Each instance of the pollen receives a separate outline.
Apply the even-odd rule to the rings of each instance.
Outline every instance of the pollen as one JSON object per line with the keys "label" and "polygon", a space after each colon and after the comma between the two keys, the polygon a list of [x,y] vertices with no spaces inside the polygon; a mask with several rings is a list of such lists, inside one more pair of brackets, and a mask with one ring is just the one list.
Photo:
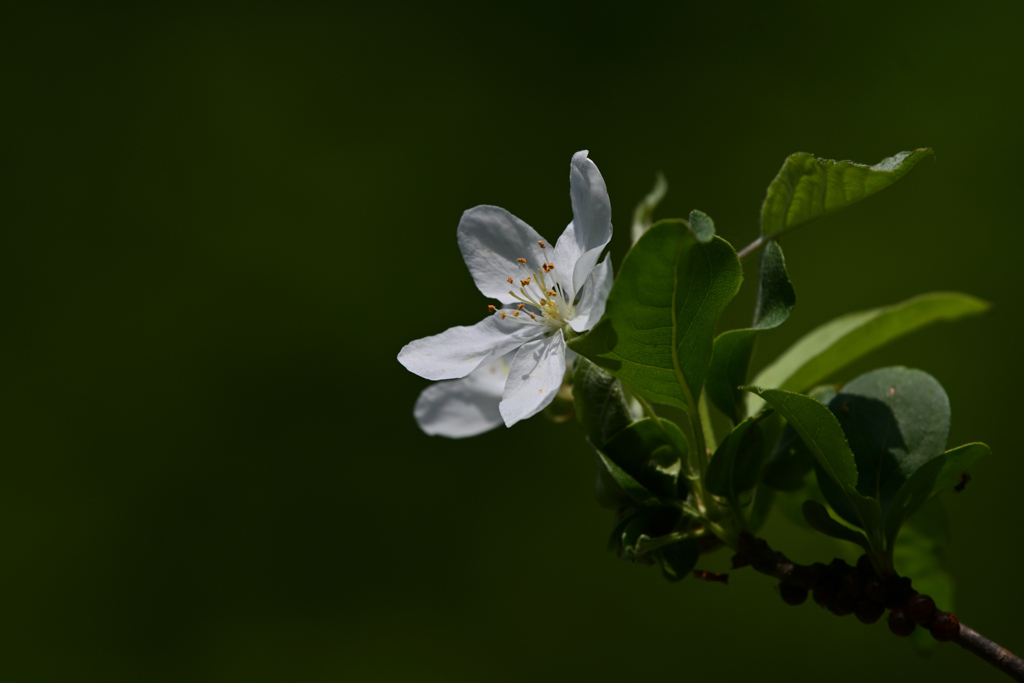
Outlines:
{"label": "pollen", "polygon": [[521,286],[526,287],[530,285],[532,279],[533,278],[529,277],[523,280],[520,280]]}
{"label": "pollen", "polygon": [[519,258],[518,257],[517,262],[522,265],[526,265],[526,259],[524,258]]}
{"label": "pollen", "polygon": [[554,297],[556,296],[556,292],[551,290],[546,291],[546,295],[550,297]]}
{"label": "pollen", "polygon": [[519,317],[519,312],[518,310],[512,313],[513,317]]}
{"label": "pollen", "polygon": [[521,303],[517,305],[517,311],[521,311],[525,306],[525,304]]}
{"label": "pollen", "polygon": [[538,241],[537,243],[542,249],[546,248],[546,243],[543,241]]}
{"label": "pollen", "polygon": [[503,310],[500,314],[501,319],[505,320],[504,319],[506,318],[506,314]]}
{"label": "pollen", "polygon": [[491,314],[492,313],[496,311],[496,306],[492,305],[488,305],[488,310]]}
{"label": "pollen", "polygon": [[514,286],[514,280],[512,277],[508,277],[506,280],[509,284],[513,284]]}
{"label": "pollen", "polygon": [[528,314],[531,319],[534,320],[536,319],[535,315],[531,314]]}

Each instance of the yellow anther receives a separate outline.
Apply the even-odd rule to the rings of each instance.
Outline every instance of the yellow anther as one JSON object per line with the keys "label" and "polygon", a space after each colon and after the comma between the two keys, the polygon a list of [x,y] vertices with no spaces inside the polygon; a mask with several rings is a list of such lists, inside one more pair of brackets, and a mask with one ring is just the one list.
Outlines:
{"label": "yellow anther", "polygon": [[550,290],[545,293],[550,297],[552,297],[556,296],[556,292],[551,290]]}
{"label": "yellow anther", "polygon": [[526,265],[526,259],[524,258],[519,258],[518,257],[517,262],[522,265]]}
{"label": "yellow anther", "polygon": [[496,306],[492,305],[488,305],[488,309],[490,313],[492,313],[496,311]]}
{"label": "yellow anther", "polygon": [[536,319],[534,314],[528,314],[531,319],[534,320]]}
{"label": "yellow anther", "polygon": [[513,317],[519,317],[519,312],[518,310],[512,313]]}
{"label": "yellow anther", "polygon": [[503,310],[500,314],[502,320],[503,318],[503,321],[506,317],[506,314]]}
{"label": "yellow anther", "polygon": [[529,277],[523,280],[520,280],[521,286],[524,287],[529,286],[532,278]]}
{"label": "yellow anther", "polygon": [[514,286],[514,280],[512,277],[508,277],[506,280],[509,284],[513,284]]}
{"label": "yellow anther", "polygon": [[546,246],[545,242],[541,241],[537,241],[538,245],[543,249],[547,247]]}
{"label": "yellow anther", "polygon": [[517,310],[522,310],[525,306],[525,304],[521,303],[517,305]]}

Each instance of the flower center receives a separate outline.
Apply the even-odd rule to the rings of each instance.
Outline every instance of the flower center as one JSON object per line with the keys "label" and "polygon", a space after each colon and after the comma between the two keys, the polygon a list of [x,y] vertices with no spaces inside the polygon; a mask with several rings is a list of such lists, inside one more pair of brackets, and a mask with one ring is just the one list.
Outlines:
{"label": "flower center", "polygon": [[[518,277],[509,277],[505,280],[515,288],[518,283],[518,292],[513,289],[508,293],[519,302],[515,311],[498,310],[493,305],[488,308],[504,319],[509,316],[528,324],[542,325],[554,329],[561,329],[569,325],[568,321],[574,316],[574,307],[571,301],[567,300],[562,287],[553,273],[554,263],[542,263],[541,267],[535,270],[531,269],[525,258],[519,258],[516,265]],[[542,249],[546,249],[545,242],[537,242]]]}

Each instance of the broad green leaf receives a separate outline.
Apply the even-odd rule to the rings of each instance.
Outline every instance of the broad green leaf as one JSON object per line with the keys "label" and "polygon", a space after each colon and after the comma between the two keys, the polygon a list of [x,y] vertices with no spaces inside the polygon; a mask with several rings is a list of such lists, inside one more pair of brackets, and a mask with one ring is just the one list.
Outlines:
{"label": "broad green leaf", "polygon": [[714,221],[704,212],[697,210],[692,210],[689,217],[690,230],[691,230],[699,242],[703,244],[711,241],[715,235],[715,228]]}
{"label": "broad green leaf", "polygon": [[[803,391],[868,353],[898,338],[927,325],[940,321],[949,321],[986,311],[991,306],[986,302],[963,293],[932,293],[912,298],[895,305],[845,315],[817,328],[804,336],[755,377],[751,384],[794,391]],[[760,410],[761,402],[752,396],[747,403],[748,415]]]}
{"label": "broad green leaf", "polygon": [[773,239],[803,223],[846,207],[892,184],[908,172],[922,159],[932,154],[930,147],[898,153],[872,166],[852,162],[820,159],[809,153],[797,153],[790,155],[769,187],[761,212],[761,235]]}
{"label": "broad green leaf", "polygon": [[881,512],[877,502],[862,495],[857,491],[858,475],[856,463],[838,421],[828,408],[813,398],[804,395],[781,390],[745,387],[766,401],[786,419],[798,433],[828,480],[835,484],[835,492],[831,495],[824,481],[818,481],[830,504],[840,513],[844,505],[854,513],[854,519],[849,519],[871,535],[880,531]]}
{"label": "broad green leaf", "polygon": [[626,514],[614,529],[609,540],[609,549],[618,551],[623,558],[633,560],[661,547],[679,541],[680,533],[675,530],[682,518],[681,510],[677,507],[661,506],[635,509]]}
{"label": "broad green leaf", "polygon": [[983,443],[976,442],[967,444],[948,451],[942,455],[943,467],[937,475],[930,495],[934,496],[940,493],[951,490],[960,481],[961,475],[975,463],[980,458],[991,453],[990,447]]}
{"label": "broad green leaf", "polygon": [[[774,450],[764,468],[762,483],[775,490],[784,491],[795,491],[804,487],[806,476],[814,466],[814,457],[803,443],[799,435],[791,425],[786,424]],[[812,390],[807,394],[824,405],[829,403],[836,394],[835,388],[824,384]]]}
{"label": "broad green leaf", "polygon": [[667,179],[659,171],[656,175],[654,187],[637,205],[634,210],[631,234],[634,245],[651,226],[653,222],[653,212],[666,194],[668,189]]}
{"label": "broad green leaf", "polygon": [[707,489],[716,496],[726,497],[735,502],[739,493],[752,489],[757,485],[766,446],[764,436],[756,418],[749,418],[742,422],[728,434],[719,446],[710,462],[705,475],[705,484]]}
{"label": "broad green leaf", "polygon": [[847,383],[829,403],[829,407],[840,423],[855,457],[859,474],[858,491],[864,495],[879,501],[884,516],[890,502],[907,480],[922,466],[943,454],[949,434],[951,413],[948,397],[939,382],[923,371],[901,367],[890,367],[871,371]]}
{"label": "broad green leaf", "polygon": [[587,436],[593,445],[600,448],[612,437],[627,427],[634,421],[627,398],[620,382],[611,375],[581,356],[575,362],[573,378],[573,389],[575,413]]}
{"label": "broad green leaf", "polygon": [[663,499],[686,498],[685,480],[678,476],[687,451],[686,440],[678,426],[669,420],[661,420],[661,429],[650,417],[634,423],[614,436],[600,449],[601,453],[612,461],[650,492]]}
{"label": "broad green leaf", "polygon": [[755,491],[750,513],[750,529],[755,534],[766,521],[771,511],[775,506],[776,492],[760,484]]}
{"label": "broad green leaf", "polygon": [[812,528],[831,537],[850,542],[860,546],[870,553],[871,548],[866,537],[861,533],[842,524],[831,517],[825,507],[815,501],[807,500],[802,505],[803,516]]}
{"label": "broad green leaf", "polygon": [[712,353],[714,328],[721,311],[738,290],[742,274],[739,262],[731,245],[717,237],[707,244],[700,244],[683,221],[673,220],[656,223],[627,254],[608,299],[604,318],[589,332],[569,342],[569,347],[622,380],[629,389],[651,401],[673,405],[694,414]]}
{"label": "broad green leaf", "polygon": [[694,568],[699,558],[700,551],[697,542],[691,538],[661,549],[660,554],[661,564],[664,577],[671,582],[676,582],[686,577]]}
{"label": "broad green leaf", "polygon": [[707,394],[714,405],[735,423],[739,423],[744,412],[744,394],[738,387],[747,383],[750,359],[758,331],[778,327],[788,318],[795,304],[796,299],[794,290],[786,272],[784,256],[781,247],[774,243],[768,243],[761,255],[758,293],[753,328],[732,330],[723,333],[716,338],[706,383]]}

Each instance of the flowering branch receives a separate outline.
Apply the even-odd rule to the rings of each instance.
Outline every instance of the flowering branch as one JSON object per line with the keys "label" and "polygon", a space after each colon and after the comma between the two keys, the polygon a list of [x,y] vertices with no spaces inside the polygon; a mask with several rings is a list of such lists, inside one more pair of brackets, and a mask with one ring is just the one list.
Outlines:
{"label": "flowering branch", "polygon": [[838,559],[828,566],[818,563],[809,566],[795,563],[779,552],[772,550],[765,541],[743,533],[739,538],[740,552],[732,558],[734,568],[750,565],[757,571],[779,580],[782,597],[790,605],[802,604],[810,591],[817,603],[839,616],[855,613],[862,622],[871,623],[878,620],[886,607],[890,608],[889,627],[896,635],[905,636],[911,634],[917,624],[929,629],[936,640],[953,642],[990,664],[1016,681],[1024,682],[1024,660],[964,624],[953,614],[936,610],[930,597],[915,593],[906,578],[893,576],[877,577],[864,556],[855,569]]}

